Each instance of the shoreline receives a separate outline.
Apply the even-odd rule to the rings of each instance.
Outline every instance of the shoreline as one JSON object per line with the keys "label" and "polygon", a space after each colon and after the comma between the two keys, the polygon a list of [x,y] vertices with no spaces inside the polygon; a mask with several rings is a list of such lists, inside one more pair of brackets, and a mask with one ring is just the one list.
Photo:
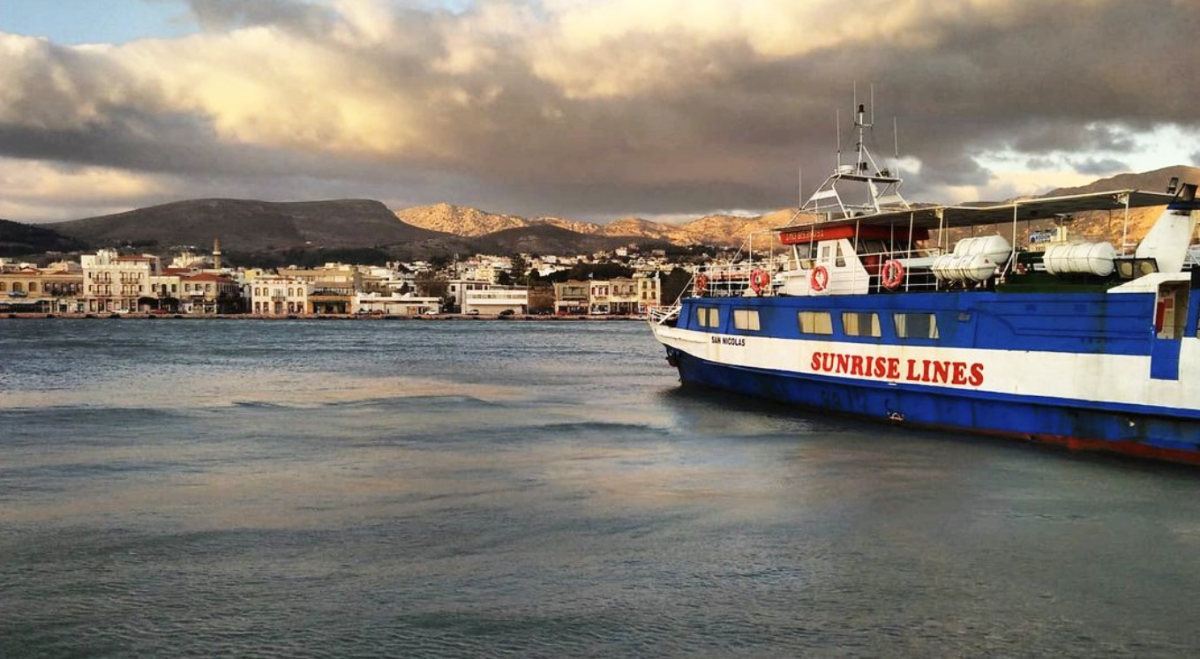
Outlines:
{"label": "shoreline", "polygon": [[528,314],[503,316],[492,314],[469,315],[463,314],[413,315],[395,314],[295,314],[280,316],[270,316],[250,314],[210,314],[206,315],[186,314],[116,313],[49,313],[8,312],[0,314],[0,319],[28,320],[45,319],[114,320],[195,320],[200,319],[282,321],[287,320],[343,320],[370,321],[393,320],[420,321],[476,321],[483,320],[528,321],[641,321],[646,317],[641,315],[532,315]]}

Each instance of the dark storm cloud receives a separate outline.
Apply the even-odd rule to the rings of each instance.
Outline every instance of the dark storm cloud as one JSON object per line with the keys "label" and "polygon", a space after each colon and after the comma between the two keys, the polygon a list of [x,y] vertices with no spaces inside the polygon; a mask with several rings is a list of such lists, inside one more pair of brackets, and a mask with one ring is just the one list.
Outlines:
{"label": "dark storm cloud", "polygon": [[1126,171],[1128,171],[1127,165],[1120,161],[1113,159],[1089,159],[1073,162],[1072,165],[1076,171],[1082,174],[1086,174],[1100,176],[1105,176]]}
{"label": "dark storm cloud", "polygon": [[[1200,69],[1200,3],[1163,0],[1048,3],[1027,0],[962,3],[868,2],[859,15],[830,2],[804,5],[783,1],[766,17],[722,3],[543,5],[484,2],[459,15],[361,2],[356,8],[279,0],[190,0],[190,8],[209,33],[155,49],[141,43],[107,50],[65,48],[46,43],[12,45],[13,73],[0,72],[0,156],[104,166],[234,187],[253,197],[312,190],[415,204],[447,200],[518,213],[579,216],[704,212],[716,208],[770,208],[794,203],[799,168],[809,190],[835,165],[835,111],[841,113],[844,158],[848,163],[855,139],[848,129],[853,81],[866,104],[875,81],[876,125],[866,140],[885,167],[894,148],[892,117],[898,118],[900,153],[920,161],[919,177],[907,171],[910,196],[939,194],[944,186],[986,186],[998,183],[986,154],[1006,153],[1033,167],[1072,163],[1078,173],[1107,173],[1140,144],[1136,134],[1168,123],[1199,130],[1200,87],[1189,83]],[[858,39],[856,30],[875,29],[874,19],[888,26]],[[277,30],[239,30],[252,24]]]}

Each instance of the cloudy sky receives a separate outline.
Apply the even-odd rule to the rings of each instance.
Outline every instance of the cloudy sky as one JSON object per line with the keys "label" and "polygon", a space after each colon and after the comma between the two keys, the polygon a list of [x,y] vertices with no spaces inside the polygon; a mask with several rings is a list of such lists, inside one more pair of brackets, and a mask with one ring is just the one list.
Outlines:
{"label": "cloudy sky", "polygon": [[809,192],[834,165],[836,113],[848,123],[855,81],[862,102],[874,86],[877,125],[867,143],[889,159],[894,149],[893,117],[900,128],[901,167],[909,199],[946,202],[1001,198],[1176,164],[1200,165],[1200,1],[1185,0],[198,0],[0,0],[0,217],[23,221],[71,219],[180,199],[219,196],[283,201],[353,197],[378,198],[394,208],[445,201],[523,215],[557,215],[598,222],[631,213],[653,219],[683,218],[715,211],[759,211],[795,204],[799,170]]}

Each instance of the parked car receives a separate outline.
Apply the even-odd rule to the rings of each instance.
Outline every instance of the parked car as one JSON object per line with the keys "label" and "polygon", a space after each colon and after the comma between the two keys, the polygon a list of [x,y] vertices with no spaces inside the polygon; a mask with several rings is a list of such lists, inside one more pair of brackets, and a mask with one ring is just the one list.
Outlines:
{"label": "parked car", "polygon": [[480,313],[478,309],[473,309],[469,311],[468,310],[467,315],[476,315],[476,317]]}
{"label": "parked car", "polygon": [[514,315],[514,311],[511,309],[505,309],[501,311],[500,311],[498,315],[502,317]]}

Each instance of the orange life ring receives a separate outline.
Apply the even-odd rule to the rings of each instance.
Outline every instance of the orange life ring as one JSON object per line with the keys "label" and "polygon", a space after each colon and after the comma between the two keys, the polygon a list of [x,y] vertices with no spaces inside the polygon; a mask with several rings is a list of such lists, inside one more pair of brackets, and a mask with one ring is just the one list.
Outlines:
{"label": "orange life ring", "polygon": [[768,273],[761,269],[754,269],[750,276],[750,286],[753,291],[758,294],[761,294],[763,290],[767,289],[770,284],[770,277]]}
{"label": "orange life ring", "polygon": [[823,265],[818,265],[811,270],[810,279],[810,285],[811,289],[818,292],[824,290],[827,286],[829,282],[829,272]]}
{"label": "orange life ring", "polygon": [[694,280],[693,287],[694,294],[698,296],[703,295],[707,287],[708,280],[705,274],[697,274]]}
{"label": "orange life ring", "polygon": [[881,273],[881,280],[884,287],[890,290],[894,290],[904,281],[905,271],[903,264],[899,261],[894,259],[884,263]]}

